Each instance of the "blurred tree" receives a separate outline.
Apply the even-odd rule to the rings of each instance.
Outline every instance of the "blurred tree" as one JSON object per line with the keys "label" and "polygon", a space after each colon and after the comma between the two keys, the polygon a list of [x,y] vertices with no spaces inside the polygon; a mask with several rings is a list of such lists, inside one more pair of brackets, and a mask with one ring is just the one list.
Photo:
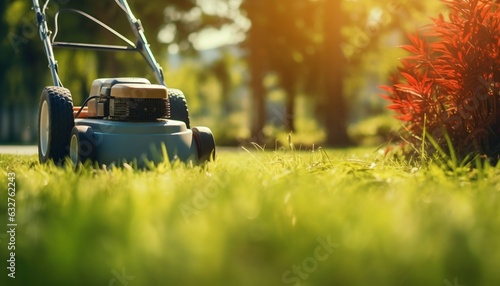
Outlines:
{"label": "blurred tree", "polygon": [[26,104],[31,99],[26,91],[31,91],[33,87],[42,82],[44,78],[39,74],[40,68],[46,67],[46,61],[38,61],[38,53],[36,53],[37,44],[29,39],[35,36],[38,36],[37,31],[32,23],[33,17],[23,17],[25,11],[29,10],[29,4],[24,1],[2,1],[2,19],[0,20],[1,32],[1,46],[0,59],[2,74],[0,78],[0,91],[2,95],[2,102],[7,105],[14,104]]}
{"label": "blurred tree", "polygon": [[317,28],[315,24],[317,8],[317,4],[311,1],[303,1],[296,0],[292,1],[283,1],[277,2],[269,9],[272,21],[267,33],[268,40],[267,41],[271,46],[269,51],[270,57],[269,62],[272,68],[280,78],[280,82],[286,94],[285,107],[285,112],[283,120],[284,127],[288,131],[295,131],[295,109],[296,95],[299,91],[304,81],[307,80],[307,71],[316,75],[320,74],[319,70],[309,69],[314,65],[311,61],[311,56],[317,53],[317,48],[312,45],[314,38],[317,34]]}
{"label": "blurred tree", "polygon": [[230,51],[224,50],[221,58],[217,60],[208,66],[206,71],[214,74],[221,86],[222,92],[221,91],[222,100],[222,104],[223,114],[227,116],[232,110],[232,106],[229,97],[233,84],[231,74],[231,70],[232,66],[236,65],[235,60],[230,53]]}
{"label": "blurred tree", "polygon": [[[290,131],[294,131],[295,105],[295,98],[300,88],[306,88],[305,93],[319,93],[324,95],[318,98],[324,107],[320,109],[329,135],[326,144],[333,146],[342,146],[350,143],[345,126],[347,113],[342,91],[344,60],[340,45],[341,40],[340,33],[341,24],[340,1],[324,1],[276,0],[271,2],[263,1],[245,1],[242,6],[252,23],[246,44],[250,53],[249,61],[255,113],[252,128],[252,139],[262,139],[260,135],[265,124],[265,92],[262,81],[266,72],[273,71],[279,76],[281,85],[286,93],[285,112],[283,123],[286,129]],[[321,14],[324,10],[333,11],[333,15]]]}
{"label": "blurred tree", "polygon": [[252,92],[252,113],[251,134],[252,140],[259,142],[263,142],[262,133],[266,120],[266,112],[265,97],[266,93],[263,82],[266,72],[269,68],[268,64],[269,56],[269,52],[272,48],[268,42],[267,34],[267,30],[270,25],[271,20],[270,16],[266,14],[269,4],[265,1],[255,0],[253,1],[245,1],[242,7],[246,10],[246,15],[252,23],[248,36],[246,44],[249,51],[248,63],[250,70],[250,85]]}
{"label": "blurred tree", "polygon": [[321,118],[325,127],[327,136],[325,143],[330,146],[343,147],[353,144],[352,143],[347,133],[348,106],[344,94],[343,83],[347,61],[342,52],[341,46],[342,40],[341,29],[345,24],[344,15],[340,1],[329,1],[327,0],[322,2],[324,14],[322,16],[323,30],[324,36],[322,54],[318,57],[322,59],[323,83],[324,89],[320,100],[323,104],[321,110]]}
{"label": "blurred tree", "polygon": [[[7,129],[2,131],[2,137],[6,135],[10,135],[10,139],[18,142],[23,140],[23,133],[26,129],[21,125],[21,121],[25,119],[18,106],[26,106],[33,103],[36,100],[29,94],[35,94],[39,95],[41,90],[39,87],[43,84],[48,74],[45,70],[47,66],[47,62],[44,58],[39,56],[39,43],[29,40],[39,35],[33,23],[34,16],[24,17],[25,13],[30,7],[28,1],[2,1],[0,11],[0,71],[0,104],[1,120],[17,124],[4,125]],[[23,110],[23,112],[28,112],[28,110]]]}
{"label": "blurred tree", "polygon": [[286,94],[284,124],[287,130],[294,131],[295,105],[295,96],[300,92],[311,95],[318,107],[317,115],[327,131],[326,144],[330,146],[346,146],[352,143],[347,132],[349,106],[344,88],[344,81],[349,75],[362,74],[364,57],[369,51],[376,52],[381,45],[381,41],[395,30],[414,25],[409,19],[423,11],[429,1],[421,1],[417,3],[410,1],[383,1],[379,0],[359,1],[317,0],[313,1],[287,0],[265,1],[261,0],[243,1],[242,8],[252,23],[246,43],[247,48],[250,54],[248,60],[250,69],[254,116],[251,130],[253,139],[262,140],[261,136],[266,120],[265,97],[266,93],[262,83],[266,73],[275,72],[280,79],[280,83]]}

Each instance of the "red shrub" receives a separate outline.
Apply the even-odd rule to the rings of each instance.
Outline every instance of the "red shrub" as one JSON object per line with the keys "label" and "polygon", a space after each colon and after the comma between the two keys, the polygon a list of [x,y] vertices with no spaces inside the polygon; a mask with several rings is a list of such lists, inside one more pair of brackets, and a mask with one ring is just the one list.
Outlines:
{"label": "red shrub", "polygon": [[382,96],[393,103],[388,107],[397,113],[396,117],[402,121],[405,128],[403,137],[419,151],[424,143],[427,151],[432,151],[432,145],[423,142],[424,126],[427,134],[433,137],[445,152],[449,150],[446,140],[447,133],[455,151],[461,157],[473,153],[497,157],[500,153],[500,8],[493,0],[441,0],[450,8],[449,20],[442,15],[433,20],[433,24],[422,30],[421,34],[409,35],[411,44],[401,47],[411,54],[401,60],[402,64],[397,75],[392,79],[393,85],[381,87],[388,93]]}

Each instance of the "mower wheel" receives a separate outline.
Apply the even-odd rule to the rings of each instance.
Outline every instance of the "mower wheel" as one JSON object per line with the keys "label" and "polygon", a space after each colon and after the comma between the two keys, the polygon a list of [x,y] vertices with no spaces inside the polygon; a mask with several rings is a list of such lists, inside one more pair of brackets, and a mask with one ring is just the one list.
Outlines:
{"label": "mower wheel", "polygon": [[70,145],[70,157],[72,162],[75,167],[81,163],[85,163],[87,160],[94,161],[96,157],[96,148],[94,133],[91,127],[87,126],[74,126],[71,132]]}
{"label": "mower wheel", "polygon": [[214,161],[216,157],[216,151],[215,140],[213,135],[210,129],[206,127],[193,127],[192,130],[195,142],[196,142],[198,151],[199,162]]}
{"label": "mower wheel", "polygon": [[65,157],[69,155],[70,134],[74,126],[73,105],[71,94],[67,88],[52,86],[44,88],[42,92],[39,105],[38,136],[38,149],[39,159],[42,164],[52,160],[57,164],[61,164]]}
{"label": "mower wheel", "polygon": [[170,119],[175,120],[181,121],[185,123],[187,128],[189,129],[190,125],[189,112],[187,104],[186,99],[182,91],[177,89],[168,89],[169,100],[170,106]]}

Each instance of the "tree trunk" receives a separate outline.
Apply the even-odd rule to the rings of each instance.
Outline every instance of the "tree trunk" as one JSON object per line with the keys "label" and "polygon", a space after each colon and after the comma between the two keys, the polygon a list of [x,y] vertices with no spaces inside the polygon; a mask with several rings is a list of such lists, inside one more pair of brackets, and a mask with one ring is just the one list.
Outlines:
{"label": "tree trunk", "polygon": [[266,92],[263,85],[264,71],[261,63],[262,59],[255,50],[252,50],[250,58],[251,82],[250,82],[252,93],[252,104],[253,108],[252,116],[251,137],[254,142],[259,143],[263,143],[265,140],[263,133],[263,129],[265,125],[266,119],[266,113],[265,98]]}
{"label": "tree trunk", "polygon": [[343,24],[343,14],[341,10],[341,1],[325,1],[324,27],[326,36],[324,46],[324,76],[325,86],[323,104],[324,102],[323,113],[323,118],[327,134],[326,145],[334,147],[343,147],[353,145],[347,133],[347,118],[348,114],[346,101],[343,94],[343,83],[344,73],[347,62],[342,52],[341,47],[342,38],[341,31]]}
{"label": "tree trunk", "polygon": [[250,84],[252,92],[252,110],[251,133],[251,140],[257,143],[261,143],[265,142],[263,131],[266,120],[266,110],[265,99],[266,93],[263,85],[263,81],[265,74],[265,65],[267,57],[267,52],[262,44],[265,40],[265,22],[259,21],[259,14],[265,6],[263,1],[246,1],[246,10],[250,19],[254,19],[248,37],[248,46],[250,55],[248,63],[249,65],[251,78],[250,80]]}
{"label": "tree trunk", "polygon": [[284,126],[286,131],[291,132],[295,132],[295,104],[296,100],[295,91],[295,87],[294,83],[293,76],[287,75],[283,75],[282,81],[282,85],[286,93],[285,111]]}

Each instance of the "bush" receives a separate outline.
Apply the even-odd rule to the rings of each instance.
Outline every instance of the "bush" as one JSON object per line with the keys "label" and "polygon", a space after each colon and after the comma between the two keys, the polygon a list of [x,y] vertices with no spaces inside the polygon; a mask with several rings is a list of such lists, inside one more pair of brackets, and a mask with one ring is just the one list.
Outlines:
{"label": "bush", "polygon": [[[404,127],[402,137],[417,151],[434,152],[439,148],[450,154],[452,149],[460,159],[472,154],[480,154],[497,159],[500,153],[500,104],[499,100],[500,84],[500,12],[499,5],[493,1],[479,0],[464,1],[460,0],[441,0],[451,11],[447,20],[442,14],[437,18],[433,18],[433,23],[419,32],[409,36],[410,44],[401,47],[411,54],[401,59],[402,65],[392,79],[392,86],[381,86],[387,93],[382,96],[393,103],[388,107],[397,113],[396,117],[403,122]],[[429,144],[429,138],[433,138],[437,144]]]}

